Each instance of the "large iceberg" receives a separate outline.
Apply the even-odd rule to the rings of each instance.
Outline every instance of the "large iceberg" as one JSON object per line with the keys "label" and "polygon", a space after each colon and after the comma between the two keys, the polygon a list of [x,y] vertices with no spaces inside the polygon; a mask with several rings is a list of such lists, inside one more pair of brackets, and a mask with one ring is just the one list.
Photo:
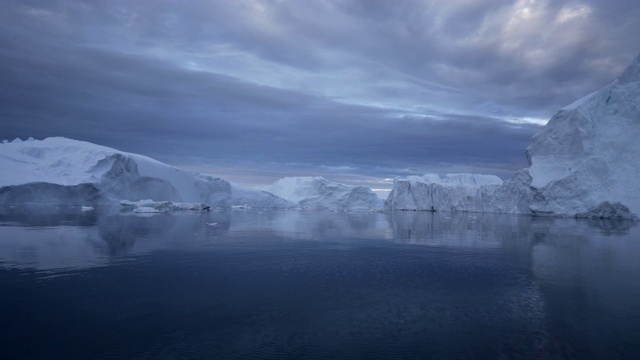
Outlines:
{"label": "large iceberg", "polygon": [[221,179],[172,167],[145,156],[128,153],[86,142],[59,137],[53,137],[42,140],[32,140],[22,141],[18,139],[0,144],[0,167],[2,171],[0,178],[0,205],[106,205],[117,204],[122,200],[138,201],[145,200],[203,203],[216,207],[229,207],[231,203],[231,187],[229,183]]}
{"label": "large iceberg", "polygon": [[454,184],[434,176],[416,177],[395,180],[393,189],[386,203],[387,208],[393,210],[427,210],[464,211],[583,217],[592,218],[636,218],[640,211],[640,187],[637,182],[640,177],[640,103],[640,57],[639,55],[617,80],[602,89],[591,94],[558,111],[532,140],[526,151],[529,167],[519,171],[502,185],[481,183],[471,179],[485,177],[476,175],[464,175],[464,181]]}
{"label": "large iceberg", "polygon": [[412,210],[480,212],[484,210],[483,194],[489,190],[497,188],[503,183],[501,179],[494,175],[460,174],[450,174],[442,177],[436,174],[429,174],[422,176],[412,176],[394,179],[393,188],[385,203],[385,209],[390,210]]}
{"label": "large iceberg", "polygon": [[526,152],[529,165],[530,186],[532,194],[529,210],[536,214],[570,215],[596,213],[608,203],[618,209],[617,213],[640,214],[640,187],[637,182],[640,177],[640,140],[640,66],[639,55],[619,78],[604,88],[579,100],[556,113],[540,133],[533,138]]}
{"label": "large iceberg", "polygon": [[[379,207],[380,201],[370,189],[363,187],[352,187],[327,181],[322,178],[287,178],[271,186],[277,189],[287,188],[286,199],[260,189],[248,188],[206,175],[169,166],[148,157],[124,152],[87,142],[52,136],[43,140],[30,139],[26,141],[16,140],[0,144],[0,168],[4,169],[0,177],[0,205],[78,205],[82,206],[136,204],[135,209],[160,210],[174,209],[177,204],[192,203],[221,208],[275,208],[282,209],[298,207],[316,208],[369,209]],[[139,206],[140,201],[156,204],[152,206]]]}
{"label": "large iceberg", "polygon": [[362,186],[351,186],[331,181],[321,177],[286,177],[268,185],[260,188],[278,196],[305,209],[361,210],[382,209],[382,200],[369,188]]}

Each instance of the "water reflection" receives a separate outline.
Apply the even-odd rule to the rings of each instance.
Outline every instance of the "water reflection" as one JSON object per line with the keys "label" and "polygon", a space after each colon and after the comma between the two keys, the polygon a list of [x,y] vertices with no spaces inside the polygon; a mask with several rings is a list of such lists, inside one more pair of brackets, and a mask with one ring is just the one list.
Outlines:
{"label": "water reflection", "polygon": [[[357,346],[365,344],[379,355],[397,346],[391,353],[411,348],[448,357],[481,357],[600,358],[631,357],[640,354],[640,295],[639,228],[635,223],[462,213],[397,212],[392,214],[285,211],[257,211],[162,214],[139,216],[106,209],[84,212],[74,207],[52,212],[45,209],[12,208],[0,210],[0,269],[18,269],[27,274],[33,269],[58,274],[72,269],[92,273],[101,284],[111,278],[112,287],[99,288],[105,293],[90,294],[89,305],[120,289],[127,300],[137,300],[152,324],[161,316],[168,322],[195,321],[184,328],[204,327],[212,333],[191,339],[187,349],[210,342],[236,343],[250,355],[260,356],[268,344],[300,345],[300,349],[308,349],[309,343],[335,350],[351,340],[353,355],[362,354]],[[125,259],[150,258],[154,254],[165,254],[143,267],[121,266]],[[78,277],[68,277],[75,285],[91,289]],[[135,301],[130,309],[132,318],[141,315]],[[192,318],[184,314],[170,318],[186,308],[195,311]],[[224,325],[220,319],[241,319]],[[181,337],[174,344],[186,344]],[[155,313],[145,312],[156,305]],[[20,290],[13,279],[9,284]],[[208,314],[206,326],[202,314]]]}
{"label": "water reflection", "polygon": [[5,267],[32,268],[43,270],[99,266],[131,256],[165,248],[197,243],[204,238],[215,238],[228,232],[230,221],[229,214],[222,213],[186,214],[156,214],[152,216],[121,213],[110,208],[100,209],[96,211],[83,211],[79,208],[70,207],[62,208],[42,207],[38,208],[5,208],[0,211],[0,259]]}
{"label": "water reflection", "polygon": [[390,228],[387,220],[381,213],[357,212],[305,211],[288,211],[248,212],[233,212],[230,230],[231,234],[243,234],[249,232],[258,232],[268,233],[286,238],[301,240],[319,240],[349,238],[391,238]]}
{"label": "water reflection", "polygon": [[531,226],[532,217],[488,214],[460,213],[424,212],[396,212],[387,215],[393,227],[393,237],[396,242],[437,246],[468,247],[495,247],[510,246],[522,243],[522,239],[526,238]]}
{"label": "water reflection", "polygon": [[[166,248],[190,248],[231,241],[249,234],[259,234],[252,241],[274,237],[293,240],[348,241],[355,239],[390,240],[402,244],[481,249],[508,249],[526,254],[534,259],[534,269],[542,275],[549,271],[555,273],[559,264],[549,264],[555,256],[565,259],[569,251],[576,256],[584,256],[591,252],[606,254],[612,263],[631,263],[640,249],[634,240],[640,235],[636,223],[623,221],[541,218],[521,216],[461,213],[400,212],[386,214],[361,212],[350,213],[287,211],[256,211],[158,214],[141,216],[106,208],[95,211],[83,211],[79,208],[42,208],[0,208],[0,259],[8,266],[54,269],[61,267],[80,267],[100,265],[119,258]],[[563,271],[565,277],[572,272]]]}

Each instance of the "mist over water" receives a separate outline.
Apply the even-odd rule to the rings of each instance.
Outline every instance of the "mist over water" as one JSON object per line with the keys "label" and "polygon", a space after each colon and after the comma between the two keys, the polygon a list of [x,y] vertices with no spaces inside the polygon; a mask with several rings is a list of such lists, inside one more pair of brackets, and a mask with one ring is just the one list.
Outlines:
{"label": "mist over water", "polygon": [[412,212],[366,213],[283,211],[256,211],[163,214],[140,216],[103,209],[82,212],[79,208],[5,208],[0,210],[0,312],[5,327],[0,342],[2,358],[359,358],[640,358],[640,230],[636,223],[481,214]]}

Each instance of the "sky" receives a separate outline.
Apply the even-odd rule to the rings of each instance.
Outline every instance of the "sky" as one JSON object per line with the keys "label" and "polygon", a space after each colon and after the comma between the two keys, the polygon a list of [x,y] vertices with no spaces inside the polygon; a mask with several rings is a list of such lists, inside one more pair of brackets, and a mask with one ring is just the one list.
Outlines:
{"label": "sky", "polygon": [[267,184],[285,176],[324,176],[330,180],[382,189],[389,188],[392,177],[429,173],[486,173],[507,179],[513,171],[527,166],[524,151],[529,141],[557,110],[613,81],[640,52],[640,2],[625,0],[542,1],[416,0],[255,0],[177,1],[162,0],[58,1],[0,0],[0,139],[63,136],[150,156],[169,164],[206,173],[245,185]]}

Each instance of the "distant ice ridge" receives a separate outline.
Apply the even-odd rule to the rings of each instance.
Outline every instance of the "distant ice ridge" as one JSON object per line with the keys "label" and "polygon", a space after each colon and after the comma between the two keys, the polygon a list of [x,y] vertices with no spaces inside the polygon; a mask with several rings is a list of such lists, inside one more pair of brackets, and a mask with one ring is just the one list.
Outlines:
{"label": "distant ice ridge", "polygon": [[266,186],[259,188],[280,197],[305,209],[323,209],[346,210],[369,210],[382,209],[383,202],[378,197],[371,189],[363,186],[351,186],[330,181],[322,177],[286,177]]}
{"label": "distant ice ridge", "polygon": [[237,209],[258,208],[287,209],[296,207],[295,204],[273,194],[263,190],[245,187],[235,184],[231,184],[231,200],[232,208]]}
{"label": "distant ice ridge", "polygon": [[591,94],[558,111],[544,127],[541,132],[532,139],[526,151],[529,167],[515,173],[513,177],[501,185],[476,183],[469,179],[475,175],[465,175],[465,180],[455,186],[434,176],[395,179],[393,190],[386,203],[387,209],[422,210],[433,210],[486,212],[627,219],[636,219],[640,213],[640,136],[640,57],[639,55],[617,80],[602,89]]}
{"label": "distant ice ridge", "polygon": [[503,183],[501,179],[493,175],[463,174],[450,174],[442,177],[436,174],[428,174],[423,176],[412,176],[394,179],[393,188],[385,203],[385,209],[390,210],[412,210],[484,212],[484,192],[497,188]]}
{"label": "distant ice ridge", "polygon": [[42,140],[15,141],[0,143],[0,205],[117,205],[121,199],[135,201],[149,199],[156,201],[189,202],[205,203],[215,207],[231,207],[231,187],[229,183],[221,179],[172,167],[142,155],[132,154],[86,142],[59,137],[53,137]]}

